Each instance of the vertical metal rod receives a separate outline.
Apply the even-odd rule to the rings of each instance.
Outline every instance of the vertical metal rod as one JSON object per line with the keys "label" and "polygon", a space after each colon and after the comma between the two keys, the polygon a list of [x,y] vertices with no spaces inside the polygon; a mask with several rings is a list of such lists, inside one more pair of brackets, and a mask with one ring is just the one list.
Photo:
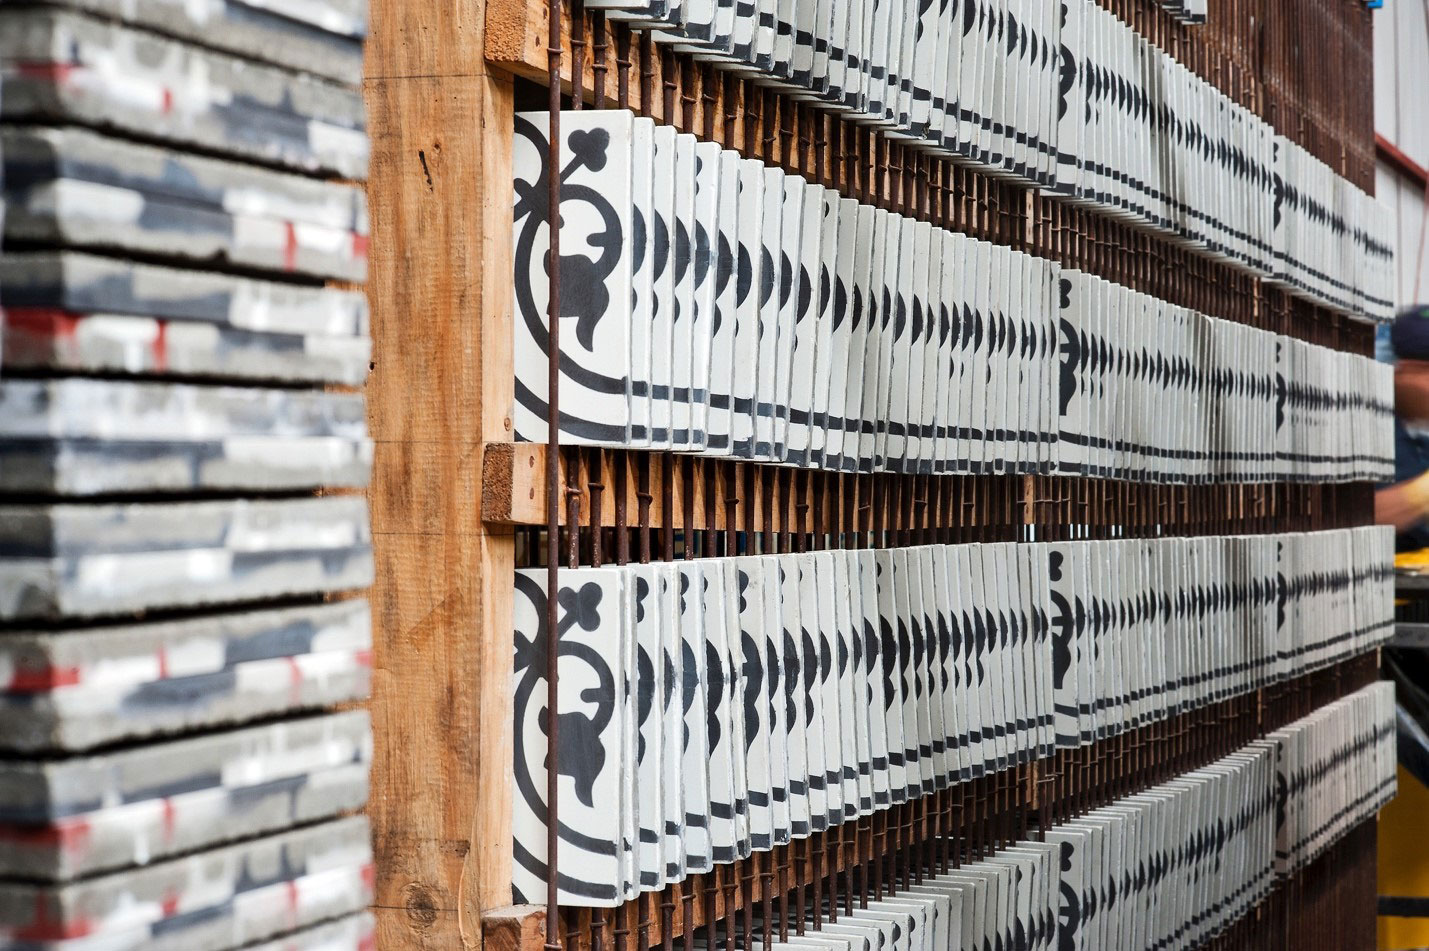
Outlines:
{"label": "vertical metal rod", "polygon": [[737,888],[736,874],[738,864],[728,869],[724,881],[723,900],[725,951],[736,951],[734,900]]}
{"label": "vertical metal rod", "polygon": [[630,933],[630,918],[634,914],[636,902],[628,902],[616,910],[613,922],[613,951],[628,951],[628,937]]}
{"label": "vertical metal rod", "polygon": [[590,501],[590,564],[594,567],[601,567],[604,560],[604,530],[602,522],[603,508],[604,476],[606,453],[604,449],[596,448],[587,457],[587,489]]}
{"label": "vertical metal rod", "polygon": [[[653,37],[650,31],[642,31],[640,43],[640,79],[641,115],[645,117],[653,117],[654,83],[654,44]],[[670,121],[667,115],[666,121]]]}
{"label": "vertical metal rod", "polygon": [[579,522],[580,500],[580,471],[583,461],[583,454],[578,447],[568,447],[565,451],[565,466],[566,486],[564,490],[566,509],[567,565],[573,569],[579,566],[579,551],[580,529]]}
{"label": "vertical metal rod", "polygon": [[617,47],[616,51],[617,75],[617,107],[622,110],[630,108],[629,99],[630,90],[631,52],[631,30],[629,26],[620,23],[617,28]]}
{"label": "vertical metal rod", "polygon": [[741,933],[743,948],[748,949],[752,946],[754,927],[753,913],[755,890],[756,867],[759,860],[758,853],[754,853],[744,860],[740,878],[742,902]]}
{"label": "vertical metal rod", "polygon": [[623,453],[617,453],[613,455],[614,465],[614,488],[615,557],[618,564],[623,565],[629,562],[631,556],[630,549],[630,535],[628,521],[628,472],[629,456]]}
{"label": "vertical metal rod", "polygon": [[666,452],[661,454],[662,472],[662,497],[663,519],[661,538],[661,560],[674,561],[674,542],[673,453]]}
{"label": "vertical metal rod", "polygon": [[595,109],[608,109],[607,68],[607,34],[606,21],[603,12],[596,10],[591,17],[591,23],[593,46],[593,100]]}
{"label": "vertical metal rod", "polygon": [[703,897],[703,907],[705,934],[705,951],[717,951],[717,907],[719,891],[717,882],[721,868],[717,866],[714,870],[705,877]]}
{"label": "vertical metal rod", "polygon": [[548,634],[546,663],[549,758],[546,787],[547,826],[546,833],[547,882],[545,951],[560,951],[559,924],[558,862],[559,782],[555,759],[559,749],[558,672],[559,629],[557,592],[559,585],[560,449],[559,406],[560,347],[559,330],[560,298],[559,216],[561,140],[560,131],[562,43],[561,36],[562,0],[550,0],[548,16],[548,84],[549,135],[547,160],[548,266],[548,419],[546,473],[547,491],[547,588],[546,621]]}
{"label": "vertical metal rod", "polygon": [[674,914],[676,893],[679,889],[679,884],[667,886],[661,894],[661,946],[664,951],[673,951]]}
{"label": "vertical metal rod", "polygon": [[584,93],[585,49],[586,45],[585,32],[584,0],[570,0],[570,44],[572,48],[571,90],[571,111],[581,111],[584,107]]}
{"label": "vertical metal rod", "polygon": [[762,940],[764,948],[768,948],[772,942],[772,890],[774,850],[763,854],[760,873],[761,885],[761,902]]}
{"label": "vertical metal rod", "polygon": [[682,945],[683,951],[694,951],[695,930],[694,915],[695,894],[696,882],[701,880],[704,876],[688,879],[682,895]]}

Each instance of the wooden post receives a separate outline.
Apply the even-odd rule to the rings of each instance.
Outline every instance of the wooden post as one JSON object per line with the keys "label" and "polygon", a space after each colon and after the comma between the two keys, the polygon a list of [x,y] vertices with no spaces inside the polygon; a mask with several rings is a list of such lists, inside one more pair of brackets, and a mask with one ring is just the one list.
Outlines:
{"label": "wooden post", "polygon": [[481,946],[481,910],[510,905],[511,599],[514,544],[511,528],[481,522],[483,444],[509,440],[511,371],[510,144],[513,102],[510,78],[488,74],[483,56],[485,5],[437,0],[372,0],[365,86],[373,148],[369,193],[372,210],[371,302],[374,355],[368,390],[369,422],[377,449],[370,497],[377,562],[374,608],[374,679],[371,705],[375,743],[370,810],[377,870],[375,906],[380,949],[469,949]]}

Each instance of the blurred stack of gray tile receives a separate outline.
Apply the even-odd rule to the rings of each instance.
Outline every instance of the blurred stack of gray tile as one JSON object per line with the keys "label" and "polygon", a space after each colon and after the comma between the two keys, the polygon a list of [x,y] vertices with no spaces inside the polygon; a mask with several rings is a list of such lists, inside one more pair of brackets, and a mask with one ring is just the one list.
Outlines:
{"label": "blurred stack of gray tile", "polygon": [[0,949],[105,949],[354,948],[370,946],[373,868],[365,818],[371,743],[367,713],[350,708],[369,692],[371,543],[364,497],[372,460],[361,387],[370,357],[365,296],[368,144],[360,87],[367,0],[0,0],[0,309],[0,759]]}

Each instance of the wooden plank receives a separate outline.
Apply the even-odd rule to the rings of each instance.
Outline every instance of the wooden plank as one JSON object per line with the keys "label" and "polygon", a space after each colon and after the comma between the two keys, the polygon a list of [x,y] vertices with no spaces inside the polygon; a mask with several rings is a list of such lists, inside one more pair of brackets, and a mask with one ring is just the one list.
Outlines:
{"label": "wooden plank", "polygon": [[374,0],[364,86],[373,143],[369,198],[373,212],[370,296],[374,351],[367,406],[377,453],[370,497],[378,568],[373,594],[374,636],[372,823],[377,872],[375,902],[379,948],[474,949],[481,944],[481,910],[510,904],[510,602],[515,540],[509,530],[481,523],[482,445],[509,437],[510,341],[509,263],[511,83],[488,75],[481,58],[484,6],[432,0]]}
{"label": "wooden plank", "polygon": [[[479,869],[477,891],[482,910],[512,903],[511,797],[510,768],[513,755],[513,698],[510,686],[514,645],[512,614],[515,537],[510,530],[482,525],[478,520],[483,486],[478,484],[466,522],[459,529],[478,533],[482,541],[481,574],[465,583],[480,586],[481,608],[475,683],[479,702],[478,738],[481,744],[481,763],[476,772],[475,811],[471,816]],[[480,436],[484,445],[496,439],[511,439],[515,376],[512,368],[514,303],[512,234],[511,141],[514,125],[513,87],[509,77],[493,74],[483,83],[482,136],[484,153],[481,176],[485,186],[482,223],[482,276],[480,343],[476,349],[482,360]]]}
{"label": "wooden plank", "polygon": [[[484,44],[485,56],[490,69],[546,85],[548,73],[547,54],[549,0],[498,0],[487,5]],[[662,92],[663,68],[660,44],[656,44],[653,66],[653,91],[650,115],[660,122],[664,117]],[[633,34],[629,103],[631,109],[640,111],[642,99],[640,89],[639,32]],[[563,90],[569,93],[572,87],[570,31],[568,22],[562,25],[562,44],[563,54],[561,78]],[[594,60],[591,38],[588,33],[583,80],[584,101],[593,102]],[[615,48],[613,24],[609,35],[608,94],[615,96]]]}
{"label": "wooden plank", "polygon": [[[728,460],[674,455],[671,467],[671,497],[677,501],[673,515],[675,528],[685,528],[683,500],[687,481],[691,481],[687,468],[692,461],[693,529],[726,529],[729,513],[723,501],[730,491],[740,500],[736,512],[736,528],[744,525],[744,506],[751,503],[745,494],[744,473],[751,469],[756,473],[754,504],[756,524],[763,526],[767,501],[763,492],[766,472],[795,486],[789,500],[772,512],[774,530],[783,530],[785,510],[791,519],[797,518],[796,499],[801,499],[810,507],[829,500],[817,498],[806,471],[778,465],[743,462],[736,463],[740,474],[734,487],[728,484]],[[483,494],[481,517],[490,526],[544,526],[546,517],[545,444],[533,443],[494,443],[484,447],[482,476]],[[627,524],[636,526],[639,509],[639,465],[649,465],[651,494],[650,525],[664,525],[662,455],[641,450],[607,451],[601,471],[601,524],[606,527],[615,525],[616,467],[626,466],[626,496]],[[589,524],[591,497],[589,487],[592,450],[585,449],[579,480],[579,524]],[[712,474],[716,496],[712,524],[705,504]],[[566,459],[561,462],[562,482],[566,480]],[[565,509],[561,509],[561,524],[567,524]]]}
{"label": "wooden plank", "polygon": [[516,905],[488,911],[483,919],[483,931],[484,951],[542,951],[545,935],[544,929],[546,912],[545,906],[525,905]]}
{"label": "wooden plank", "polygon": [[[484,42],[485,58],[492,68],[504,70],[523,77],[544,82],[547,68],[547,28],[549,4],[546,0],[497,0],[487,4]],[[563,58],[566,63],[570,61],[569,30],[563,26],[562,40]],[[569,71],[562,77],[569,82]]]}
{"label": "wooden plank", "polygon": [[483,478],[482,519],[488,523],[514,525],[542,525],[546,521],[545,446],[532,443],[494,443],[487,446],[483,455]]}

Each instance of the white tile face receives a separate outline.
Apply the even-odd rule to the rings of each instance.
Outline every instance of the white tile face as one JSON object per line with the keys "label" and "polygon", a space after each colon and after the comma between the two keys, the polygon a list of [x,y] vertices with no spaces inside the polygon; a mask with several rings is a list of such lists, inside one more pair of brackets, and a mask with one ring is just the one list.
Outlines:
{"label": "white tile face", "polygon": [[765,169],[762,163],[755,160],[740,160],[738,170],[738,244],[735,275],[735,294],[732,381],[731,454],[738,458],[753,458],[758,396],[759,363],[761,355],[761,285],[763,260],[764,196]]}
{"label": "white tile face", "polygon": [[682,881],[686,874],[685,836],[686,806],[684,779],[685,718],[683,705],[685,666],[682,632],[683,614],[681,596],[683,577],[676,565],[661,565],[660,572],[659,606],[661,625],[661,644],[664,657],[664,692],[661,698],[663,733],[661,746],[665,826],[662,845],[666,881]]}
{"label": "white tile face", "polygon": [[[909,432],[912,415],[909,397],[913,374],[912,364],[916,332],[921,326],[914,308],[914,294],[916,277],[919,266],[920,236],[926,236],[930,226],[905,218],[900,220],[899,252],[890,271],[889,300],[891,327],[886,419],[887,434],[884,451],[886,467],[895,471],[907,471],[912,442]],[[925,244],[922,257],[926,261]]]}
{"label": "white tile face", "polygon": [[759,304],[759,325],[756,385],[754,459],[773,460],[776,435],[776,416],[779,406],[777,372],[780,350],[780,314],[787,291],[783,284],[783,264],[782,235],[786,188],[785,175],[777,169],[765,169],[763,183],[763,224],[756,286]]}
{"label": "white tile face", "polygon": [[898,617],[897,635],[900,671],[898,685],[902,698],[902,713],[908,798],[912,800],[932,790],[924,784],[932,778],[926,761],[932,750],[925,748],[926,733],[924,723],[926,717],[921,700],[922,690],[919,643],[922,636],[919,613],[920,605],[914,599],[914,573],[909,563],[911,549],[894,549],[892,562],[894,570],[894,602]]}
{"label": "white tile face", "polygon": [[801,297],[801,292],[802,236],[805,223],[804,208],[808,195],[808,183],[793,175],[784,177],[777,264],[778,269],[776,329],[777,341],[774,374],[774,398],[775,414],[772,453],[780,462],[786,459],[789,451],[790,421],[793,397],[793,372]]}
{"label": "white tile face", "polygon": [[[561,268],[563,294],[560,317],[562,410],[560,424],[562,439],[571,444],[624,445],[630,440],[631,211],[632,114],[622,110],[594,110],[562,115]],[[543,442],[547,437],[547,253],[549,234],[545,185],[548,127],[544,112],[517,115],[512,160],[516,195],[513,227],[516,323],[514,350],[515,388],[514,432],[519,439]]]}
{"label": "white tile face", "polygon": [[869,0],[870,37],[868,83],[864,91],[862,110],[868,118],[883,124],[887,113],[890,76],[893,70],[889,53],[892,36],[897,33],[897,26],[902,23],[901,14],[904,5],[903,0]]}
{"label": "white tile face", "polygon": [[876,388],[876,345],[873,301],[874,245],[879,212],[866,205],[860,205],[857,217],[853,262],[848,373],[846,377],[847,404],[842,469],[863,472],[872,471],[872,389]]}
{"label": "white tile face", "polygon": [[804,188],[796,268],[793,275],[794,318],[790,358],[789,421],[785,443],[787,463],[802,466],[808,464],[813,436],[813,418],[821,303],[821,266],[825,207],[823,186],[808,183]]}
{"label": "white tile face", "polygon": [[701,447],[702,433],[696,426],[700,422],[695,377],[696,360],[695,355],[700,326],[696,295],[697,277],[703,277],[697,259],[699,226],[696,216],[697,169],[696,138],[682,132],[675,137],[674,187],[675,203],[671,227],[673,255],[673,282],[671,348],[672,398],[671,447],[678,450],[689,450]]}
{"label": "white tile face", "polygon": [[918,595],[921,605],[921,617],[923,628],[923,659],[924,702],[927,713],[926,734],[931,756],[931,780],[935,789],[945,788],[949,783],[948,776],[956,769],[951,760],[953,745],[948,742],[952,725],[946,716],[952,693],[952,680],[948,667],[949,634],[947,624],[938,601],[935,561],[936,546],[924,546],[914,550],[909,563],[916,563]]}
{"label": "white tile face", "polygon": [[632,599],[635,611],[637,739],[636,755],[638,786],[639,883],[642,889],[658,888],[665,880],[662,846],[664,831],[663,777],[661,771],[663,752],[662,700],[665,690],[665,667],[660,624],[662,569],[653,565],[639,565],[631,567],[629,583],[633,586]]}
{"label": "white tile face", "polygon": [[[557,768],[560,776],[560,892],[563,901],[581,905],[614,906],[626,895],[621,856],[623,771],[631,765],[622,762],[623,724],[620,707],[627,614],[625,573],[619,569],[563,569],[558,597],[561,646]],[[517,571],[513,621],[516,641],[513,687],[515,694],[513,843],[515,891],[527,901],[539,901],[545,893],[546,839],[545,810],[548,714],[546,708],[545,660],[547,651],[545,569]]]}
{"label": "white tile face", "polygon": [[757,0],[757,13],[753,44],[753,63],[757,70],[764,72],[772,71],[776,24],[776,11],[777,0]]}
{"label": "white tile face", "polygon": [[733,455],[732,444],[736,366],[736,326],[740,284],[739,277],[739,244],[740,168],[742,161],[733,150],[723,150],[719,156],[717,239],[711,250],[714,288],[708,385],[707,453],[724,456]]}
{"label": "white tile face", "polygon": [[887,549],[874,551],[877,614],[877,661],[873,675],[879,679],[884,729],[887,745],[889,800],[894,803],[906,801],[908,795],[907,740],[904,733],[904,673],[899,645],[899,624],[892,553]]}
{"label": "white tile face", "polygon": [[865,352],[864,413],[869,422],[860,444],[860,453],[874,468],[881,469],[886,465],[891,378],[897,299],[895,286],[898,274],[898,259],[902,218],[880,209],[875,214],[873,248],[869,289],[871,325]]}
{"label": "white tile face", "polygon": [[831,552],[825,564],[830,575],[835,657],[834,678],[837,703],[842,819],[846,821],[862,814],[861,780],[868,772],[866,709],[858,703],[857,692],[862,660],[862,639],[857,624],[857,593],[850,573],[857,570],[850,552]]}
{"label": "white tile face", "polygon": [[730,44],[730,56],[732,61],[739,66],[749,65],[753,64],[755,38],[760,4],[752,0],[736,0],[734,7],[735,14],[732,29]]}
{"label": "white tile face", "polygon": [[719,212],[722,177],[720,167],[722,151],[715,143],[701,142],[695,146],[695,209],[694,242],[692,250],[692,296],[695,320],[692,329],[691,356],[692,448],[708,449],[712,362],[715,328],[717,321],[716,302],[719,291]]}
{"label": "white tile face", "polygon": [[767,598],[765,592],[766,558],[742,557],[736,560],[736,581],[738,592],[740,646],[742,661],[743,694],[741,707],[744,724],[748,776],[749,826],[752,849],[758,851],[768,850],[773,845],[773,822],[770,759],[771,702],[769,693],[770,663],[764,627]]}
{"label": "white tile face", "polygon": [[888,791],[890,787],[884,693],[884,679],[882,675],[880,619],[878,604],[876,565],[873,551],[861,550],[854,553],[854,569],[851,573],[851,582],[858,585],[861,617],[857,619],[862,639],[863,670],[857,700],[867,711],[867,731],[870,754],[871,776],[865,787],[870,792],[874,809],[884,807],[889,801]]}
{"label": "white tile face", "polygon": [[676,164],[676,133],[673,127],[660,125],[655,128],[652,185],[652,312],[649,333],[650,354],[651,448],[672,448],[674,401],[673,347],[676,265],[674,231],[677,212],[675,198]]}
{"label": "white tile face", "polygon": [[794,67],[794,47],[796,30],[797,0],[776,0],[775,7],[776,27],[769,71],[781,79],[791,79]]}
{"label": "white tile face", "polygon": [[993,377],[990,351],[992,343],[992,263],[993,247],[983,242],[975,242],[967,269],[970,308],[965,314],[964,334],[969,337],[966,400],[968,411],[968,428],[971,440],[969,459],[970,470],[975,473],[991,472],[998,458],[995,443],[995,409],[989,413],[988,399]]}
{"label": "white tile face", "polygon": [[[784,619],[785,588],[787,573],[781,567],[782,556],[767,556],[762,559],[765,592],[764,621],[766,661],[768,670],[769,754],[771,786],[773,845],[784,845],[790,841],[792,824],[791,791],[791,725],[793,713],[790,709],[788,681],[794,668],[790,660],[793,651],[785,636]],[[770,597],[769,592],[778,592],[777,597]]]}
{"label": "white tile face", "polygon": [[750,778],[747,752],[751,745],[747,738],[747,721],[744,704],[747,693],[741,615],[741,579],[736,558],[725,558],[723,598],[724,602],[725,658],[727,676],[725,717],[728,724],[727,750],[731,763],[731,790],[733,798],[734,852],[736,858],[747,858],[752,852],[750,829]]}
{"label": "white tile face", "polygon": [[624,898],[629,901],[639,893],[641,868],[639,817],[639,761],[637,751],[639,721],[637,620],[636,589],[634,576],[627,570],[622,572],[623,591],[620,605],[622,613],[621,669],[616,686],[620,720],[620,770],[621,872]]}
{"label": "white tile face", "polygon": [[868,81],[868,52],[871,39],[872,10],[873,0],[851,0],[849,7],[848,31],[843,103],[846,110],[852,112],[860,111]]}
{"label": "white tile face", "polygon": [[793,49],[791,57],[790,72],[793,85],[808,90],[812,85],[816,52],[814,43],[816,30],[820,36],[827,36],[827,24],[820,28],[816,26],[821,4],[812,0],[796,0],[793,21]]}
{"label": "white tile face", "polygon": [[651,444],[652,332],[656,317],[654,293],[655,255],[654,248],[655,228],[654,217],[655,149],[656,125],[652,119],[636,117],[632,129],[631,180],[632,200],[630,240],[631,270],[631,319],[629,340],[631,385],[630,406],[630,444],[642,448]]}
{"label": "white tile face", "polygon": [[710,759],[708,745],[708,657],[705,647],[706,599],[713,596],[709,590],[703,565],[696,560],[679,564],[678,596],[682,659],[681,696],[682,719],[681,726],[682,774],[685,830],[682,840],[686,873],[697,874],[710,870],[713,866],[710,820]]}
{"label": "white tile face", "polygon": [[856,312],[854,266],[860,206],[854,199],[838,198],[836,212],[835,261],[829,274],[831,299],[828,316],[829,358],[823,365],[828,372],[820,371],[827,387],[824,409],[825,419],[822,466],[827,469],[840,470],[845,468],[845,447],[849,429],[851,404],[847,383],[852,367],[854,340],[862,340],[854,326]]}
{"label": "white tile face", "polygon": [[947,772],[951,782],[962,782],[970,778],[970,718],[966,688],[967,676],[964,666],[965,653],[961,641],[960,619],[956,589],[949,583],[954,557],[949,546],[934,546],[931,553],[931,585],[933,608],[937,616],[943,661],[941,677],[943,688],[943,715]]}
{"label": "white tile face", "polygon": [[969,370],[968,350],[971,338],[971,322],[969,318],[967,279],[970,261],[969,238],[955,233],[945,237],[942,291],[942,300],[947,309],[948,329],[944,393],[941,404],[942,414],[946,423],[947,439],[943,455],[946,460],[946,470],[953,473],[967,472],[970,468],[970,451],[968,382]]}
{"label": "white tile face", "polygon": [[[1363,628],[1386,608],[1348,596],[1357,580],[1383,569],[1390,537],[1386,531],[1349,530],[1269,539],[1216,538],[1029,544],[1002,543],[702,560],[668,565],[563,572],[562,655],[592,672],[563,672],[562,729],[595,738],[558,757],[585,826],[564,838],[581,850],[577,868],[614,870],[606,899],[590,897],[590,883],[562,879],[570,903],[588,905],[635,893],[634,873],[664,846],[653,833],[640,848],[635,824],[665,828],[678,877],[741,853],[740,815],[749,817],[749,850],[796,838],[905,797],[917,799],[962,774],[963,748],[976,752],[974,774],[1027,761],[1052,703],[1090,713],[1088,736],[1110,736],[1160,717],[1161,686],[1173,672],[1204,704],[1251,688],[1252,645],[1275,643],[1248,630],[1254,618],[1273,624],[1277,612],[1214,595],[1231,579],[1283,573],[1296,601],[1286,613],[1311,650],[1292,649],[1310,665],[1328,662],[1319,639]],[[936,895],[962,895],[960,907],[982,908],[991,938],[1039,948],[1053,915],[1079,928],[1083,947],[1148,945],[1228,896],[1241,896],[1221,911],[1228,920],[1263,893],[1272,873],[1270,757],[1278,745],[1284,784],[1298,797],[1280,812],[1278,860],[1284,870],[1310,861],[1393,791],[1392,697],[1378,685],[1325,709],[1238,754],[1051,831],[1049,843],[1022,843],[870,907],[861,920],[893,923],[883,940],[926,950],[930,934],[950,939],[955,907]],[[1224,888],[1199,904],[1167,903],[1191,894],[1179,878],[1158,885],[1107,875],[1107,869],[1150,864],[1189,832],[1195,814],[1217,823],[1238,809],[1251,810],[1234,828],[1250,830],[1261,850],[1253,865],[1227,865],[1201,883]],[[643,701],[661,674],[639,662],[663,637],[672,651],[670,713],[678,825],[644,797],[642,729],[656,711]],[[542,717],[527,701],[538,696],[544,571],[517,574],[515,688],[521,723]],[[1041,609],[1054,629],[1069,615],[1091,647],[1067,663],[1058,692],[1055,646],[1039,654]],[[518,895],[540,891],[524,841],[543,841],[538,797],[517,826]],[[1168,574],[1179,576],[1180,590],[1168,595],[1186,621],[1146,637],[1137,625],[1162,624],[1171,616],[1137,607]],[[517,789],[533,791],[544,756],[528,724],[518,736]],[[1162,668],[1158,641],[1195,647],[1172,672]],[[1348,560],[1353,567],[1327,586],[1305,584],[1311,573]],[[1090,690],[1078,684],[1071,704],[1061,695],[1077,666],[1091,668]],[[716,855],[691,854],[691,829],[707,835]],[[1365,812],[1328,822],[1344,801]],[[753,751],[742,774],[730,745]],[[770,743],[757,742],[767,704]],[[1054,710],[1050,721],[1065,733],[1067,717]],[[651,624],[650,611],[661,608],[666,622]],[[613,840],[592,847],[598,829]],[[604,823],[580,809],[604,810]],[[1079,731],[1059,744],[1078,745]]]}
{"label": "white tile face", "polygon": [[[705,578],[704,621],[706,665],[706,728],[709,771],[709,795],[708,816],[713,863],[733,862],[737,854],[736,789],[736,760],[734,719],[737,709],[731,697],[735,682],[730,644],[731,616],[737,613],[737,601],[729,597],[734,566],[732,559],[704,559],[701,565]],[[738,621],[736,616],[732,621],[737,634]]]}
{"label": "white tile face", "polygon": [[929,125],[932,106],[934,79],[937,64],[943,3],[935,2],[919,3],[908,14],[910,31],[908,64],[905,70],[908,86],[905,112],[906,118],[905,126],[912,134],[922,136]]}
{"label": "white tile face", "polygon": [[590,7],[602,10],[608,19],[630,22],[633,25],[640,25],[679,22],[678,11],[672,21],[669,13],[671,5],[664,0],[649,0],[645,3],[640,0],[593,0]]}
{"label": "white tile face", "polygon": [[681,35],[692,42],[692,48],[699,49],[707,48],[714,35],[717,13],[715,0],[684,0],[681,6]]}
{"label": "white tile face", "polygon": [[[619,297],[609,362],[597,334],[585,369],[567,360],[581,412],[601,405],[620,416],[615,428],[588,427],[568,441],[664,448],[854,471],[1034,473],[1056,471],[1141,481],[1236,482],[1276,474],[1302,480],[1346,479],[1387,469],[1389,409],[1360,395],[1390,388],[1364,361],[1192,313],[1095,277],[837,196],[822,187],[621,112],[589,111],[567,124],[606,123],[630,138],[618,224],[629,232],[617,270],[630,292]],[[1040,103],[1024,101],[1025,83],[1041,67],[1043,18],[1018,3],[970,5],[970,43],[1017,37],[1009,55],[973,50],[973,72],[1013,99],[1028,130],[1041,128]],[[516,142],[521,233],[533,249],[544,225],[529,213],[540,175],[539,134],[531,115],[522,118],[534,138]],[[526,383],[541,384],[539,341],[531,334],[517,341],[518,387],[527,407],[513,419],[519,436],[544,439],[543,414]],[[985,123],[980,100],[969,105],[977,146],[1038,172],[1038,140],[1007,150],[1023,127]],[[572,246],[587,253],[570,267],[603,268],[608,243],[598,214],[579,201],[571,213]],[[1150,167],[1120,175],[1097,174],[1095,195],[1143,213]],[[1146,51],[1108,40],[1099,78],[1126,73]],[[1122,106],[1109,88],[1090,91],[1094,118]],[[1243,145],[1248,133],[1212,110],[1207,120]],[[892,61],[880,80],[891,97],[907,93]],[[1093,124],[1092,146],[1108,148],[1109,129]],[[524,302],[541,289],[528,268]],[[1323,410],[1345,393],[1351,412]],[[1336,399],[1326,401],[1304,381],[1313,378]],[[605,394],[594,401],[579,398],[586,385]],[[1287,396],[1272,404],[1272,376]],[[567,187],[593,190],[577,173]],[[622,376],[600,381],[612,364]]]}
{"label": "white tile face", "polygon": [[807,87],[821,99],[828,101],[830,63],[835,54],[835,45],[842,47],[842,42],[837,37],[845,22],[846,10],[843,4],[832,0],[818,0],[808,6],[812,7],[811,39],[813,45],[812,62]]}
{"label": "white tile face", "polygon": [[837,375],[840,379],[846,371],[846,363],[833,364],[833,339],[835,332],[835,286],[838,264],[839,212],[843,201],[834,189],[822,189],[820,250],[815,297],[816,310],[814,372],[811,388],[810,443],[808,464],[815,467],[824,466],[829,427],[828,410],[832,380]]}
{"label": "white tile face", "polygon": [[809,711],[806,678],[812,658],[808,657],[803,634],[802,615],[805,600],[801,592],[801,556],[784,555],[779,557],[779,611],[782,648],[782,722],[786,747],[788,783],[788,806],[791,836],[796,839],[807,837],[811,831],[811,796],[808,784],[810,739],[808,728]]}
{"label": "white tile face", "polygon": [[920,414],[917,420],[919,441],[917,470],[925,474],[941,470],[944,466],[940,453],[939,424],[941,417],[943,388],[942,359],[948,328],[941,297],[942,266],[945,232],[933,227],[929,232],[926,267],[919,277],[918,310],[922,319],[922,353],[921,372],[915,368],[919,389]]}
{"label": "white tile face", "polygon": [[809,793],[810,831],[816,833],[827,829],[829,822],[829,793],[826,767],[831,755],[826,748],[824,681],[831,661],[826,641],[821,630],[821,602],[818,573],[814,555],[802,555],[798,557],[800,613],[799,635],[803,660],[802,678],[797,691],[797,702],[803,707],[803,724],[806,752],[806,780]]}

